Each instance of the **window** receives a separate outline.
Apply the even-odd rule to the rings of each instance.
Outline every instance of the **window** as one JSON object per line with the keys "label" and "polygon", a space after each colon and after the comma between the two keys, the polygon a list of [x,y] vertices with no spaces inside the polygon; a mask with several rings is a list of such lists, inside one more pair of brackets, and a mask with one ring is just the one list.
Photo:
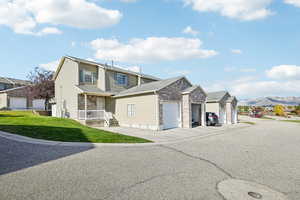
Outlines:
{"label": "window", "polygon": [[118,85],[127,85],[128,79],[128,78],[126,74],[118,73],[116,75],[116,81]]}
{"label": "window", "polygon": [[127,116],[130,117],[134,117],[135,115],[135,105],[133,104],[127,104]]}
{"label": "window", "polygon": [[98,78],[97,73],[98,72],[93,72],[81,69],[80,70],[80,82],[95,84],[96,83]]}
{"label": "window", "polygon": [[0,84],[0,90],[4,90],[5,88],[5,84]]}

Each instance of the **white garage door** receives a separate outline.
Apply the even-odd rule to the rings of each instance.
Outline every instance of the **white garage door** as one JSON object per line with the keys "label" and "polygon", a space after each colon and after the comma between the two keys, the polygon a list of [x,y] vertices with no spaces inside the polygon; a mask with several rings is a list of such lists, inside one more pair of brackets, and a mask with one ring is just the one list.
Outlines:
{"label": "white garage door", "polygon": [[11,97],[10,100],[10,108],[13,109],[26,109],[27,107],[27,100],[26,98],[16,97]]}
{"label": "white garage door", "polygon": [[45,100],[43,99],[36,99],[34,100],[33,101],[33,109],[44,110],[45,106]]}
{"label": "white garage door", "polygon": [[163,124],[164,124],[163,128],[166,129],[175,128],[180,126],[180,111],[179,113],[180,107],[178,103],[164,103],[163,106]]}

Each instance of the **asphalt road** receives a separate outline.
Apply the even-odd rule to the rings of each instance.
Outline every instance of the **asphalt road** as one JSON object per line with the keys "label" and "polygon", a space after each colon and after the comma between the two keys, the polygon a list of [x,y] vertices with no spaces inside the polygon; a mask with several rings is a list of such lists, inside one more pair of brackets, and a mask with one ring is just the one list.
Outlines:
{"label": "asphalt road", "polygon": [[[125,147],[112,146],[94,147],[74,147],[50,146],[17,142],[6,139],[0,137],[0,200],[7,200],[32,200],[51,199],[82,200],[119,199],[138,200],[151,199],[155,200],[164,199],[180,200],[187,199],[192,200],[196,199],[205,200],[222,200],[226,199],[218,191],[218,184],[225,180],[238,179],[248,181],[265,186],[284,195],[289,200],[300,200],[300,124],[270,120],[258,120],[257,124],[248,128],[226,130],[223,134],[205,138],[196,138],[191,141],[185,141],[180,143],[151,146]],[[237,191],[240,187],[235,186],[233,190]],[[224,183],[224,191],[229,189]]]}

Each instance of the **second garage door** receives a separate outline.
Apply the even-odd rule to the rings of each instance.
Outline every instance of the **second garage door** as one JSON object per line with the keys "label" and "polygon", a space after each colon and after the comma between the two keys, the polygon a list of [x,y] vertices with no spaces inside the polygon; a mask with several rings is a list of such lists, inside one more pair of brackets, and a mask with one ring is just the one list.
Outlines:
{"label": "second garage door", "polygon": [[180,105],[179,103],[175,103],[171,102],[173,103],[164,103],[163,106],[163,128],[166,129],[175,128],[180,127]]}
{"label": "second garage door", "polygon": [[26,109],[27,107],[27,100],[26,98],[16,97],[11,97],[10,100],[10,106],[8,106],[12,109]]}

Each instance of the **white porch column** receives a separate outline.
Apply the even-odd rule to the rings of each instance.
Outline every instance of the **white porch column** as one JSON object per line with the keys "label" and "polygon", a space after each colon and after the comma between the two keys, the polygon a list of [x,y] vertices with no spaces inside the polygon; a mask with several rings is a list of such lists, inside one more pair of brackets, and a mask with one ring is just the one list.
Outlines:
{"label": "white porch column", "polygon": [[87,120],[87,94],[84,94],[85,108],[85,120]]}
{"label": "white porch column", "polygon": [[206,108],[205,103],[202,103],[201,106],[201,126],[206,126]]}

